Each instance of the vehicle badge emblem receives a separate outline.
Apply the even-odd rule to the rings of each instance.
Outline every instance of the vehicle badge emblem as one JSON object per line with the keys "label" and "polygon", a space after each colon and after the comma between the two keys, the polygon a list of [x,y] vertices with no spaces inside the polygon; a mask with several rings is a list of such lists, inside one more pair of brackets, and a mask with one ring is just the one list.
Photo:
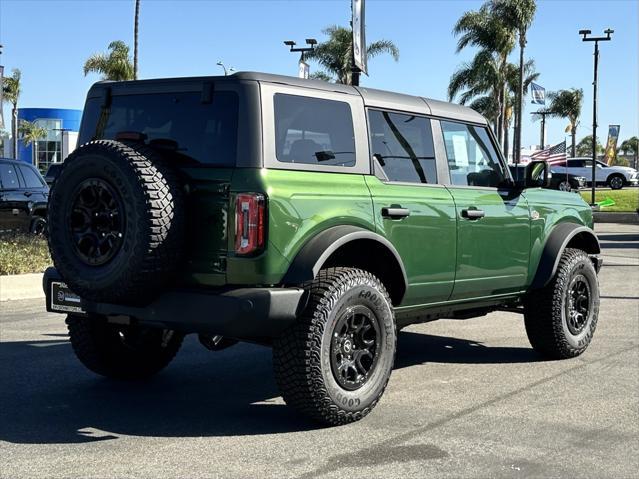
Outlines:
{"label": "vehicle badge emblem", "polygon": [[534,210],[532,210],[531,213],[531,217],[534,221],[535,220],[539,219],[540,216],[538,211]]}

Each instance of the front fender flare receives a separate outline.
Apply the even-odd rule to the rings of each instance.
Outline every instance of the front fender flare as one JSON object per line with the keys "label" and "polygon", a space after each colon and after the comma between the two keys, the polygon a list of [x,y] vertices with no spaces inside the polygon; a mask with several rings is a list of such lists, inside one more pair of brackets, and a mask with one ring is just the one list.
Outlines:
{"label": "front fender flare", "polygon": [[531,289],[538,289],[544,287],[552,278],[556,272],[563,252],[571,241],[579,236],[585,246],[583,249],[590,254],[599,254],[601,251],[598,239],[592,229],[585,226],[574,223],[559,223],[551,232],[545,244],[535,276],[531,284]]}

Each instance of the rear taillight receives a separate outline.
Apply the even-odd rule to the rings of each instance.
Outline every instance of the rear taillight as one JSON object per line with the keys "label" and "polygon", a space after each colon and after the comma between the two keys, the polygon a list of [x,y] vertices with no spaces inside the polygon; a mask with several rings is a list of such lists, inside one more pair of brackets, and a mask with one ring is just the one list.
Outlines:
{"label": "rear taillight", "polygon": [[265,244],[265,198],[263,194],[249,193],[237,194],[236,200],[235,217],[235,252],[239,255],[246,255],[253,254],[263,249]]}

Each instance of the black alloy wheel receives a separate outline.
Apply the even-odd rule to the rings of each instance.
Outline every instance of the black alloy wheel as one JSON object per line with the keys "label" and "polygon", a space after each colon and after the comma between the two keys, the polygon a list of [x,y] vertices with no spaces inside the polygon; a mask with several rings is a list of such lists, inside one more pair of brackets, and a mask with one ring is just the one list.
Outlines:
{"label": "black alloy wheel", "polygon": [[572,280],[569,286],[567,300],[565,304],[566,308],[566,312],[567,326],[571,334],[577,336],[583,331],[588,319],[591,308],[592,297],[589,284],[586,278],[582,275],[577,275]]}
{"label": "black alloy wheel", "polygon": [[123,208],[121,197],[111,185],[101,178],[90,178],[79,184],[72,196],[69,226],[72,242],[78,257],[87,265],[96,266],[105,264],[117,254],[123,242],[124,230]]}
{"label": "black alloy wheel", "polygon": [[337,322],[334,331],[331,347],[331,368],[336,381],[345,389],[352,391],[358,389],[364,385],[376,366],[378,356],[379,320],[370,309],[365,306],[358,305],[347,310]]}

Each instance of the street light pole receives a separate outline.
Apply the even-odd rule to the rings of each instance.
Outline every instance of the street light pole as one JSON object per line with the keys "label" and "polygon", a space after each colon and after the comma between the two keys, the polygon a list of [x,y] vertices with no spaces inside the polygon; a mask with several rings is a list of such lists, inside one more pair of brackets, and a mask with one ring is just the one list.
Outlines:
{"label": "street light pole", "polygon": [[284,44],[290,48],[290,52],[300,52],[300,58],[299,63],[300,65],[305,62],[305,53],[313,51],[317,42],[317,40],[313,38],[308,38],[304,40],[309,47],[295,47],[296,42],[290,40],[284,41]]}
{"label": "street light pole", "polygon": [[216,65],[222,67],[222,68],[224,72],[224,76],[227,76],[228,74],[227,68],[226,67],[222,61],[221,60],[217,62]]}
{"label": "street light pole", "polygon": [[579,34],[583,36],[582,41],[586,42],[590,41],[595,43],[594,48],[594,63],[593,86],[593,124],[592,131],[592,173],[591,206],[595,206],[596,171],[596,162],[597,158],[596,151],[597,135],[596,137],[597,123],[597,101],[598,79],[598,69],[599,49],[598,45],[599,41],[611,41],[611,35],[615,31],[609,28],[603,31],[607,35],[604,37],[587,37],[591,34],[591,30],[584,29],[579,31]]}
{"label": "street light pole", "polygon": [[545,145],[545,129],[546,115],[550,114],[551,112],[547,110],[540,110],[535,112],[531,112],[531,114],[536,115],[540,115],[541,117],[541,124],[540,145],[540,149],[543,150]]}

